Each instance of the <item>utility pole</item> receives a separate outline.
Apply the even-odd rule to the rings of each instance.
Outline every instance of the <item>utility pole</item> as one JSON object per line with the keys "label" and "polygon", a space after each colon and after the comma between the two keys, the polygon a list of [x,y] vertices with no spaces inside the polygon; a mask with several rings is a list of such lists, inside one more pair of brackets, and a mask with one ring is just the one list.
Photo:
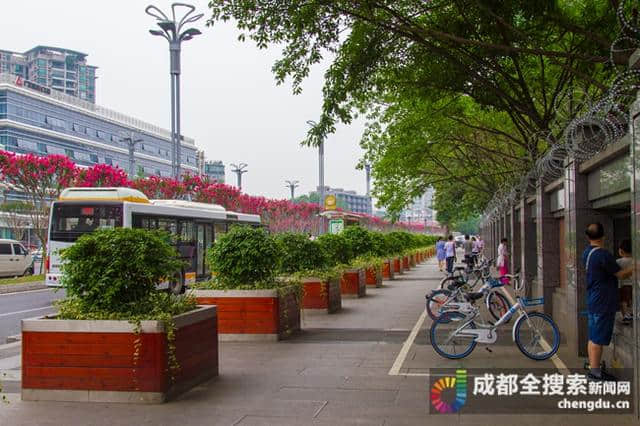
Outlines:
{"label": "utility pole", "polygon": [[232,172],[237,174],[237,186],[239,190],[242,190],[242,174],[243,174],[249,171],[247,169],[246,171],[247,164],[245,163],[240,163],[236,165],[236,164],[231,163],[230,165],[233,167]]}
{"label": "utility pole", "polygon": [[133,179],[136,174],[135,171],[135,148],[136,144],[141,142],[144,140],[135,133],[136,132],[130,131],[125,131],[121,133],[121,137],[120,141],[126,143],[128,148],[129,160],[129,179]]}
{"label": "utility pole", "polygon": [[295,187],[296,189],[299,185],[299,181],[297,180],[285,180],[286,185],[284,186],[289,188],[291,192],[291,200],[294,200],[295,196]]}

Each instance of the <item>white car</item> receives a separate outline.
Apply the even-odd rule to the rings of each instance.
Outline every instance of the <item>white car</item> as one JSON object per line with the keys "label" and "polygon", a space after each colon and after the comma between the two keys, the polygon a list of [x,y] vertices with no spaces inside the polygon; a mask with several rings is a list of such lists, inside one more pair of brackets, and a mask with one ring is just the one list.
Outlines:
{"label": "white car", "polygon": [[15,240],[5,239],[0,239],[0,276],[7,277],[27,275],[33,274],[33,262],[31,256],[21,243]]}

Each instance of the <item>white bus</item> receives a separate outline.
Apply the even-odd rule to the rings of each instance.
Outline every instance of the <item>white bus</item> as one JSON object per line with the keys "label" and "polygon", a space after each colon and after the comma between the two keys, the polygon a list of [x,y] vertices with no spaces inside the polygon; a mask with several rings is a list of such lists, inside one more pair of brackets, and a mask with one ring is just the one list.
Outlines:
{"label": "white bus", "polygon": [[186,285],[211,277],[205,257],[206,251],[221,234],[225,233],[230,225],[237,224],[260,226],[260,216],[231,212],[218,205],[178,200],[150,200],[140,191],[128,188],[68,188],[62,192],[58,200],[52,203],[49,223],[47,256],[45,264],[46,274],[46,285],[52,287],[61,287],[61,274],[59,250],[70,246],[82,235],[97,229],[120,227],[166,230],[174,237],[173,242],[181,257],[188,265],[165,285],[175,294],[184,292]]}

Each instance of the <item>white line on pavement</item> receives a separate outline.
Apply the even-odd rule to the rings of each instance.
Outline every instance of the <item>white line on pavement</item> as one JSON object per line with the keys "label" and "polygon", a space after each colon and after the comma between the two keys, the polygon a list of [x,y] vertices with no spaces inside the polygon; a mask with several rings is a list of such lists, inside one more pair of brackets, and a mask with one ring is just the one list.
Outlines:
{"label": "white line on pavement", "polygon": [[53,307],[54,306],[50,305],[45,307],[18,311],[8,313],[0,314],[0,317],[11,316],[13,315],[25,313],[37,311],[49,309],[52,309]]}
{"label": "white line on pavement", "polygon": [[0,294],[0,297],[7,296],[12,296],[24,294],[42,292],[51,291],[54,289],[50,288],[46,288],[48,289],[31,290],[5,293]]}
{"label": "white line on pavement", "polygon": [[389,371],[388,375],[399,375],[400,370],[407,356],[409,351],[419,332],[426,318],[426,308],[420,316],[413,328],[407,339],[404,343],[394,363]]}

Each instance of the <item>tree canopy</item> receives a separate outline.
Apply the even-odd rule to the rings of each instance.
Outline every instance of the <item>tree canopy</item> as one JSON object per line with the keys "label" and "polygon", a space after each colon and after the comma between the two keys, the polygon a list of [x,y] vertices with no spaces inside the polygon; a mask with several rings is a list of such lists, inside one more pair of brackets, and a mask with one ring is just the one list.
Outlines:
{"label": "tree canopy", "polygon": [[[241,32],[240,39],[250,38],[262,48],[272,45],[282,46],[282,54],[272,67],[278,84],[291,79],[294,93],[299,93],[311,67],[328,57],[333,60],[325,75],[323,112],[302,143],[314,146],[335,130],[336,123],[350,123],[359,113],[367,116],[368,124],[362,140],[366,160],[372,164],[376,196],[392,215],[398,215],[404,206],[430,186],[435,187],[438,219],[446,224],[464,220],[480,210],[500,186],[513,181],[562,136],[567,122],[581,112],[590,99],[599,97],[616,73],[610,62],[609,48],[615,36],[617,1],[611,0],[392,0],[210,0],[212,26],[219,20],[234,19]],[[621,64],[626,58],[614,57]]]}

